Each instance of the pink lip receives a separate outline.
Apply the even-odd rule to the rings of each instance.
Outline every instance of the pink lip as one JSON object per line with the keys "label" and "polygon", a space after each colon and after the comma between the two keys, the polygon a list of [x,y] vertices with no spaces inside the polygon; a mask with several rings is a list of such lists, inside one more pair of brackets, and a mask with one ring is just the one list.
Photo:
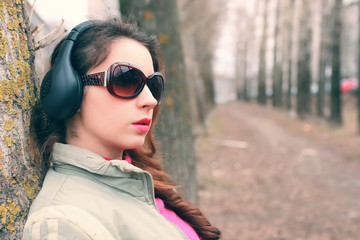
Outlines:
{"label": "pink lip", "polygon": [[145,133],[149,131],[151,120],[150,118],[144,118],[140,120],[133,123],[131,124],[141,132]]}

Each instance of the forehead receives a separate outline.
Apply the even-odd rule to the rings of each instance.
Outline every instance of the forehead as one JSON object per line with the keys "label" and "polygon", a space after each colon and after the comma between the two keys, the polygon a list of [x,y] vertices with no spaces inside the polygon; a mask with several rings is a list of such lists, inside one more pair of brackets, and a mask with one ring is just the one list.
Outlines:
{"label": "forehead", "polygon": [[105,64],[108,67],[112,64],[116,62],[125,62],[133,64],[145,73],[145,75],[150,75],[154,72],[152,60],[150,53],[146,47],[139,42],[135,40],[127,38],[120,38],[114,41],[113,41],[111,45],[109,54],[105,60],[101,65]]}

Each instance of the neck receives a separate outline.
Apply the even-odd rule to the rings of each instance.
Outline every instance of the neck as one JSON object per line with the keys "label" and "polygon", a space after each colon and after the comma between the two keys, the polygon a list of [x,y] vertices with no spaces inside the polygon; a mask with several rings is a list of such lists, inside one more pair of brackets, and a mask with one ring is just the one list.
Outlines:
{"label": "neck", "polygon": [[92,143],[92,144],[87,142],[81,141],[80,142],[79,138],[74,137],[76,138],[66,138],[66,143],[72,145],[83,148],[87,149],[105,158],[110,159],[115,159],[122,160],[123,158],[124,151],[121,149],[115,148],[117,149],[110,149],[105,146],[101,144]]}
{"label": "neck", "polygon": [[80,123],[79,125],[80,119],[80,114],[76,114],[74,117],[67,122],[66,137],[66,143],[72,145],[83,148],[87,149],[103,157],[111,159],[117,159],[121,160],[123,156],[124,149],[122,149],[117,146],[113,145],[103,138],[95,137],[88,130],[84,130],[84,128]]}

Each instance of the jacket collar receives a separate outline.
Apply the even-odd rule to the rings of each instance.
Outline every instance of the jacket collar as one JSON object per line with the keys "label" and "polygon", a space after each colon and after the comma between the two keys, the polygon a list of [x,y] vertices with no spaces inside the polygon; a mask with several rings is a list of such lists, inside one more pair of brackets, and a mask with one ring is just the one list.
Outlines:
{"label": "jacket collar", "polygon": [[71,175],[81,176],[90,179],[95,180],[119,190],[127,192],[131,195],[144,201],[148,201],[152,202],[154,197],[154,192],[152,176],[147,172],[123,160],[117,160],[107,161],[102,157],[86,149],[72,145],[59,143],[55,143],[52,155],[53,169],[56,171]]}
{"label": "jacket collar", "polygon": [[89,150],[72,145],[59,143],[55,143],[53,150],[52,157],[52,161],[54,165],[61,165],[66,164],[75,166],[97,174],[109,176],[115,176],[122,175],[121,172],[133,172],[140,173],[144,172],[142,169],[138,168],[131,164],[126,161],[120,160],[105,161],[104,158]]}

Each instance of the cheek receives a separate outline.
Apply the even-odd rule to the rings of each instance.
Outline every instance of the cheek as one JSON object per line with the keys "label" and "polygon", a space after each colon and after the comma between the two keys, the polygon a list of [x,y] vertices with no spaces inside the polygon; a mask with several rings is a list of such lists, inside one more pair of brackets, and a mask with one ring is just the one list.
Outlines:
{"label": "cheek", "polygon": [[104,114],[105,110],[107,109],[106,104],[107,103],[106,99],[108,94],[106,88],[102,87],[96,87],[88,86],[90,87],[85,87],[84,91],[84,95],[80,110],[85,116],[86,117],[91,119],[93,117]]}
{"label": "cheek", "polygon": [[124,114],[128,104],[127,100],[121,99],[116,98],[109,94],[105,87],[90,86],[84,89],[84,96],[80,111],[82,111],[82,114],[85,119],[85,121],[100,124],[106,128],[106,124],[113,124],[122,122]]}

